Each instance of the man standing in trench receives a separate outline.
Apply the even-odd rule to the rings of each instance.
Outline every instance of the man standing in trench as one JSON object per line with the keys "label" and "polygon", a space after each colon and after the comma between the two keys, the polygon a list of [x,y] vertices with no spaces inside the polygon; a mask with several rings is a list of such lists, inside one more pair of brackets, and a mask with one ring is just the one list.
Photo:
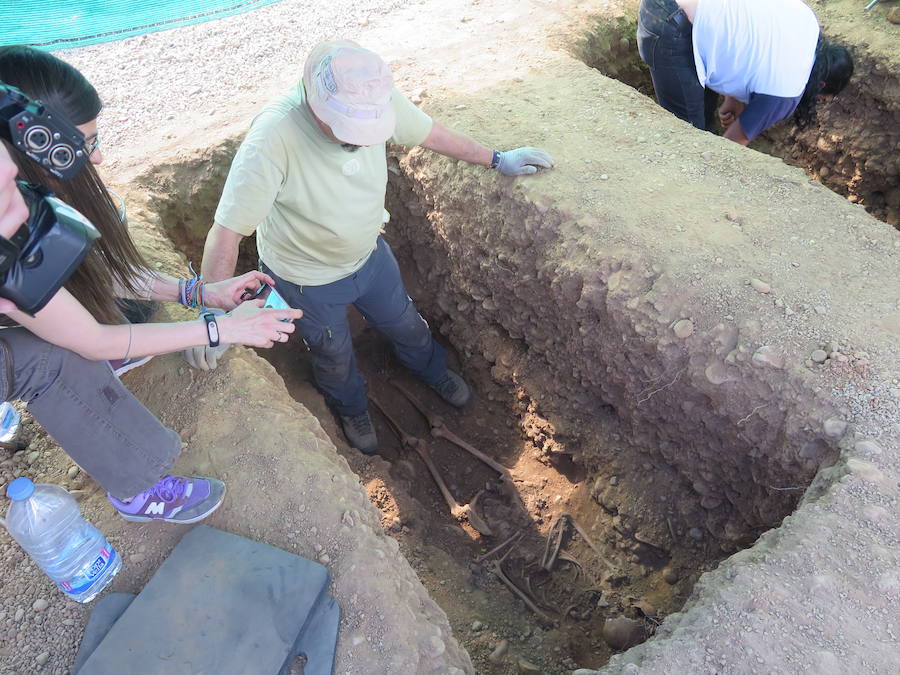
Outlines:
{"label": "man standing in trench", "polygon": [[356,366],[347,319],[347,304],[353,304],[368,322],[390,339],[401,362],[456,408],[471,402],[472,393],[461,376],[446,367],[446,355],[408,296],[391,249],[382,237],[387,170],[385,144],[388,140],[406,146],[419,145],[449,157],[492,168],[512,177],[554,166],[552,158],[542,150],[526,147],[504,152],[492,150],[433,121],[395,89],[389,68],[379,56],[348,40],[320,43],[308,57],[301,82],[290,92],[265,108],[256,118],[235,157],[206,242],[202,265],[203,277],[211,282],[230,277],[235,269],[240,241],[255,231],[262,269],[276,280],[276,288],[290,306],[304,311],[297,325],[312,354],[315,383],[338,414],[350,445],[365,453],[376,452],[377,439],[368,411],[364,382]]}

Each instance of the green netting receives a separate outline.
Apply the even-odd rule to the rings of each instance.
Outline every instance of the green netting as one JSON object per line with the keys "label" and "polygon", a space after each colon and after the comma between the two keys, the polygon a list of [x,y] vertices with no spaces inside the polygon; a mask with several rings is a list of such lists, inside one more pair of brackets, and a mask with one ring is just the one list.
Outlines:
{"label": "green netting", "polygon": [[63,49],[116,40],[234,15],[277,2],[278,0],[0,0],[0,45],[25,44],[50,50]]}

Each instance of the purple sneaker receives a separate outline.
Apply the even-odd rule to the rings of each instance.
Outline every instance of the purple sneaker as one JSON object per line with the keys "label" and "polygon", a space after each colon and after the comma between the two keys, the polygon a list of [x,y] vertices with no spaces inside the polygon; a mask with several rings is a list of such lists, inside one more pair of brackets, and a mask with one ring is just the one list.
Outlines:
{"label": "purple sneaker", "polygon": [[147,363],[147,362],[155,357],[152,355],[125,359],[117,359],[109,360],[108,363],[115,374],[119,377],[128,372]]}
{"label": "purple sneaker", "polygon": [[213,513],[222,503],[226,489],[224,483],[212,478],[192,478],[176,476],[166,476],[150,489],[138,495],[130,503],[125,503],[108,494],[109,500],[125,520],[136,522],[158,521],[188,524],[197,522]]}

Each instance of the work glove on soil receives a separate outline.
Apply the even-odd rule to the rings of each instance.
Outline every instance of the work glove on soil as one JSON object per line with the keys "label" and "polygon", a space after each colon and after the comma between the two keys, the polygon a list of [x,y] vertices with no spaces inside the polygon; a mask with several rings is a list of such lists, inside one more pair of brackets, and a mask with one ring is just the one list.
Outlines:
{"label": "work glove on soil", "polygon": [[[217,368],[218,361],[230,345],[226,344],[221,344],[217,347],[203,346],[198,346],[184,350],[182,354],[185,361],[192,367],[201,370],[208,371]],[[225,310],[217,309],[209,309],[208,311],[218,316],[222,316],[226,314]]]}
{"label": "work glove on soil", "polygon": [[540,149],[529,147],[523,147],[499,153],[500,154],[496,169],[506,176],[513,176],[533,174],[537,172],[537,167],[548,168],[554,167],[554,161],[548,153]]}

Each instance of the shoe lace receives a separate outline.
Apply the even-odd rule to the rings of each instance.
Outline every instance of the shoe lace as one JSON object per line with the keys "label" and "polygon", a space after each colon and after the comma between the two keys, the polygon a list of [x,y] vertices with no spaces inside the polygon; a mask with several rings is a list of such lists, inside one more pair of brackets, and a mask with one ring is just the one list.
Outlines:
{"label": "shoe lace", "polygon": [[368,414],[362,414],[350,418],[350,422],[356,432],[363,434],[368,433],[372,431],[372,425],[371,420]]}
{"label": "shoe lace", "polygon": [[175,476],[167,476],[161,480],[146,493],[149,497],[154,498],[170,503],[181,497],[185,490],[187,482],[186,478]]}
{"label": "shoe lace", "polygon": [[437,384],[435,388],[441,393],[448,396],[452,396],[457,391],[458,387],[456,380],[451,375],[446,375],[444,379]]}

